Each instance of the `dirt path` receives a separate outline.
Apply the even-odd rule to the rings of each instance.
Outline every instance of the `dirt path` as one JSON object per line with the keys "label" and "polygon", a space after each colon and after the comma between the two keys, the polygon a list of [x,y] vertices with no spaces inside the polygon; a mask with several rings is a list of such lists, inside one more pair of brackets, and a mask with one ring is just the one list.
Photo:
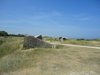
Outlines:
{"label": "dirt path", "polygon": [[100,47],[88,46],[79,45],[67,44],[56,43],[58,42],[54,43],[51,43],[50,41],[51,44],[60,45],[68,46],[79,47],[89,48],[100,49]]}

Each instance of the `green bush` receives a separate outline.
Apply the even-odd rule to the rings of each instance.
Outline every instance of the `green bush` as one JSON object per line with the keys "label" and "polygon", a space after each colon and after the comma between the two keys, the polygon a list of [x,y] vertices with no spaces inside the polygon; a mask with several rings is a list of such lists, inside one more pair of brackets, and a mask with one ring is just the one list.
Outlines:
{"label": "green bush", "polygon": [[8,33],[5,31],[0,31],[0,36],[8,36]]}

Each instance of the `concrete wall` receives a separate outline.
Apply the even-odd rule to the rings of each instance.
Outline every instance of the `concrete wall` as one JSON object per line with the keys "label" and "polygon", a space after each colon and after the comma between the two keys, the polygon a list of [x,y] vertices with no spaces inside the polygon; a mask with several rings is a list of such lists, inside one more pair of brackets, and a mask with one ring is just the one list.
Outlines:
{"label": "concrete wall", "polygon": [[28,36],[24,38],[24,41],[23,48],[34,48],[38,47],[45,48],[51,48],[52,46],[52,45],[41,40],[32,36]]}

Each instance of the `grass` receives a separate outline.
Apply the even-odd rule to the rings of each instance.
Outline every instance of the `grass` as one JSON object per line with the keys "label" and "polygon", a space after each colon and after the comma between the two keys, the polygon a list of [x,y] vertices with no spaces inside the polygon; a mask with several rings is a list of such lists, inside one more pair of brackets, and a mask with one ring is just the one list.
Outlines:
{"label": "grass", "polygon": [[0,48],[0,58],[3,56],[13,52],[20,48],[20,47],[22,43],[22,39],[24,38],[16,37],[5,37],[7,38],[3,38],[1,41]]}
{"label": "grass", "polygon": [[5,38],[4,37],[0,37],[0,45],[1,45],[5,42]]}
{"label": "grass", "polygon": [[63,49],[68,48],[68,46],[60,45],[56,45],[55,48],[58,49]]}
{"label": "grass", "polygon": [[85,40],[81,40],[69,39],[71,40],[66,40],[61,43],[68,44],[82,45],[91,46],[95,46],[100,47],[100,41],[90,40],[92,41]]}
{"label": "grass", "polygon": [[92,71],[96,75],[97,73],[100,74],[99,70],[100,68],[100,54],[97,54],[95,53],[100,51],[98,50],[90,49],[88,50],[84,48],[85,49],[75,48],[76,47],[70,48],[70,47],[67,49],[45,49],[41,48],[25,50],[21,51],[15,52],[12,54],[8,55],[4,57],[0,60],[0,70],[2,75],[8,74],[9,75],[28,75],[26,74],[30,75],[34,75],[32,74],[39,75],[69,75],[69,74],[74,72],[74,73],[78,75],[83,72],[86,73],[90,73],[91,71],[91,75],[92,75]]}
{"label": "grass", "polygon": [[2,42],[4,41],[0,40],[0,45],[4,43]]}
{"label": "grass", "polygon": [[80,45],[89,46],[93,46],[100,47],[100,39],[90,40],[82,40],[72,39],[68,39],[61,42],[62,41],[60,41],[56,38],[46,38],[45,40],[49,42],[56,42],[64,44],[69,44]]}
{"label": "grass", "polygon": [[53,42],[59,42],[63,44],[70,44],[79,45],[92,46],[100,47],[100,39],[87,40],[75,39],[68,39],[61,42],[62,41],[60,41],[56,38],[45,38],[46,41]]}
{"label": "grass", "polygon": [[[8,41],[10,41],[9,43],[15,42],[10,46],[9,50],[12,49],[12,50],[14,49],[15,50],[10,53],[4,54],[0,59],[0,75],[100,75],[100,50],[98,49],[94,49],[75,47],[66,47],[59,45],[55,48],[34,48],[23,50],[20,49],[20,46],[22,42],[23,38],[7,38],[7,41],[4,43],[1,45],[5,44],[8,45],[7,42]],[[14,45],[18,44],[19,45],[18,48],[16,49],[17,46]],[[14,41],[11,42],[11,40],[12,40]]]}

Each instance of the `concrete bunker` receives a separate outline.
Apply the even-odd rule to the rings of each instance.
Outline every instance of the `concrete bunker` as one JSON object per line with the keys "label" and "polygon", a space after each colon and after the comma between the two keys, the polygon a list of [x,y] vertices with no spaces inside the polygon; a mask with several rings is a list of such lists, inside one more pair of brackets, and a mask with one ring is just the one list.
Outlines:
{"label": "concrete bunker", "polygon": [[52,45],[46,42],[45,42],[42,40],[38,38],[36,38],[33,36],[28,36],[24,38],[24,41],[23,48],[38,48],[36,47],[45,48],[52,48]]}

